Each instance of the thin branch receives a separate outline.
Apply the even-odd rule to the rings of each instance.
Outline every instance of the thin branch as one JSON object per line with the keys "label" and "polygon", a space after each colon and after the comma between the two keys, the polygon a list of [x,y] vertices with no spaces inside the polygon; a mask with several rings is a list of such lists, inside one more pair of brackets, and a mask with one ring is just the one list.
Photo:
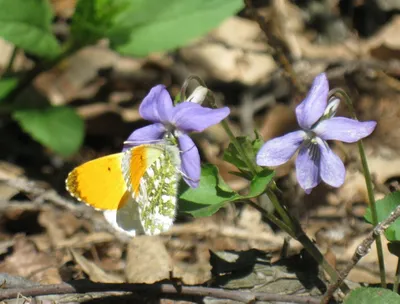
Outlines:
{"label": "thin branch", "polygon": [[60,294],[66,294],[116,291],[135,292],[153,295],[158,294],[199,296],[204,297],[208,296],[218,298],[234,300],[246,303],[253,303],[256,301],[275,301],[280,302],[317,304],[320,300],[316,297],[288,295],[271,294],[258,292],[254,293],[247,291],[240,291],[194,286],[176,286],[172,284],[155,284],[151,285],[141,284],[131,284],[125,283],[117,284],[97,283],[85,280],[78,280],[68,284],[66,283],[51,285],[36,286],[23,288],[3,289],[0,294],[0,301],[18,297],[20,295],[27,297]]}
{"label": "thin branch", "polygon": [[35,182],[24,178],[16,178],[1,181],[0,182],[4,182],[8,185],[14,188],[34,196],[33,202],[35,205],[39,205],[47,201],[51,202],[60,207],[71,210],[76,214],[83,216],[90,210],[86,205],[82,204],[77,205],[72,201],[64,198],[58,194],[52,189],[45,189]]}
{"label": "thin branch", "polygon": [[347,265],[346,269],[342,272],[338,280],[334,284],[330,285],[322,300],[321,299],[321,304],[328,303],[329,299],[331,298],[333,294],[347,276],[352,269],[359,261],[363,257],[369,252],[374,241],[398,218],[400,217],[400,204],[389,216],[388,218],[377,225],[371,232],[368,236],[357,248],[352,258],[351,262]]}

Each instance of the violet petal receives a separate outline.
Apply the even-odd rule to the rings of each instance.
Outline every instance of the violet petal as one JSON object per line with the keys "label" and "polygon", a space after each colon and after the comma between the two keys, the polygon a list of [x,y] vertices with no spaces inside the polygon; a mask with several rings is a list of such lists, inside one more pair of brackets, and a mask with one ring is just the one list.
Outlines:
{"label": "violet petal", "polygon": [[142,118],[149,121],[154,122],[169,122],[173,108],[172,100],[169,94],[164,85],[158,85],[153,87],[147,95],[143,100],[139,108],[139,112]]}
{"label": "violet petal", "polygon": [[171,122],[174,125],[180,130],[186,132],[200,132],[209,127],[213,125],[218,123],[229,115],[230,111],[228,107],[221,108],[217,109],[213,109],[201,106],[201,105],[190,102],[182,102],[174,107]]}
{"label": "violet petal", "polygon": [[304,145],[300,148],[299,153],[296,160],[296,173],[297,179],[301,187],[309,194],[313,188],[317,186],[320,182],[319,170],[320,158],[320,153],[319,148],[317,144],[308,143]]}
{"label": "violet petal", "polygon": [[334,117],[329,119],[321,121],[313,130],[318,136],[325,140],[337,140],[348,143],[352,143],[366,137],[372,133],[376,126],[376,122],[374,121],[360,122],[349,118],[341,117]]}
{"label": "violet petal", "polygon": [[201,171],[200,162],[200,156],[197,148],[195,144],[189,136],[185,134],[178,137],[180,150],[181,150],[181,169],[183,173],[183,178],[188,185],[193,188],[198,187],[200,178]]}
{"label": "violet petal", "polygon": [[328,81],[325,72],[317,76],[314,80],[306,98],[296,107],[296,114],[297,120],[299,124],[302,129],[309,130],[312,126],[323,114],[327,105],[327,102],[329,87]]}
{"label": "violet petal", "polygon": [[345,172],[345,167],[343,163],[339,157],[330,149],[327,143],[320,139],[317,139],[319,147],[321,152],[320,171],[321,177],[324,182],[334,187],[340,187],[344,183],[346,171]]}
{"label": "violet petal", "polygon": [[125,143],[123,151],[131,147],[143,144],[149,144],[154,143],[163,138],[165,132],[165,128],[163,124],[159,123],[155,123],[135,130],[128,138]]}
{"label": "violet petal", "polygon": [[303,142],[306,134],[303,130],[292,132],[280,137],[267,141],[261,148],[258,152],[256,157],[256,161],[258,165],[263,166],[277,166],[282,164],[288,161],[292,157],[299,147],[302,142]]}

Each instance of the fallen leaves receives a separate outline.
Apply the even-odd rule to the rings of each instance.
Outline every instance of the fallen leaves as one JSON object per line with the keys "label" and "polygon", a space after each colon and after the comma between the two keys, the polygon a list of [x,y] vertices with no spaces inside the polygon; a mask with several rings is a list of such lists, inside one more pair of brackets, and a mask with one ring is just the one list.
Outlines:
{"label": "fallen leaves", "polygon": [[58,266],[55,257],[50,254],[38,251],[34,243],[23,236],[17,236],[13,247],[12,248],[12,254],[7,256],[0,264],[0,272],[5,272],[11,275],[16,275],[44,284],[55,284],[63,282],[58,271]]}

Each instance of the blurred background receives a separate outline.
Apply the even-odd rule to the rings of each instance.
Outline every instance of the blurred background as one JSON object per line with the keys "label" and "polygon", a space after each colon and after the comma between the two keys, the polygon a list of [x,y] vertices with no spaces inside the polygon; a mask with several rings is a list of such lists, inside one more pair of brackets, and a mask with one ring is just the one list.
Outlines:
{"label": "blurred background", "polygon": [[[400,0],[315,0],[305,1],[269,0],[224,1],[220,0],[153,1],[122,0],[114,1],[82,1],[64,0],[13,2],[2,0],[0,5],[0,52],[0,262],[0,271],[21,276],[40,283],[53,283],[84,277],[106,282],[149,282],[139,275],[126,278],[126,266],[139,263],[140,255],[127,252],[127,239],[114,235],[99,213],[74,200],[64,189],[65,177],[74,167],[93,158],[121,151],[123,142],[132,131],[147,124],[139,115],[138,108],[142,99],[155,84],[165,84],[173,98],[178,94],[185,79],[192,74],[200,76],[214,93],[219,105],[231,107],[229,122],[236,135],[254,135],[255,128],[267,140],[298,128],[293,108],[304,98],[314,77],[321,72],[327,72],[331,88],[342,87],[352,97],[359,119],[379,122],[376,131],[364,141],[378,198],[399,187],[400,171],[400,103]],[[347,170],[346,184],[337,190],[321,185],[308,196],[298,187],[292,161],[278,168],[276,178],[282,199],[294,215],[300,218],[304,229],[339,268],[348,260],[370,227],[363,219],[368,199],[355,145],[332,143],[332,147],[345,163]],[[210,250],[248,250],[254,248],[270,253],[273,262],[279,259],[285,234],[263,222],[257,210],[239,204],[227,206],[212,217],[194,220],[184,215],[178,216],[177,225],[156,242],[138,238],[130,243],[147,253],[163,245],[174,268],[174,276],[189,284],[201,284],[211,279]],[[248,182],[228,172],[235,169],[221,158],[230,141],[221,126],[214,126],[201,134],[192,134],[204,161],[217,165],[223,178],[235,191],[246,191]],[[376,283],[379,279],[374,250],[349,275],[352,281]],[[296,255],[302,247],[292,240],[289,252]],[[386,259],[388,273],[394,274],[394,260]],[[344,104],[339,109],[338,116],[350,116]]]}

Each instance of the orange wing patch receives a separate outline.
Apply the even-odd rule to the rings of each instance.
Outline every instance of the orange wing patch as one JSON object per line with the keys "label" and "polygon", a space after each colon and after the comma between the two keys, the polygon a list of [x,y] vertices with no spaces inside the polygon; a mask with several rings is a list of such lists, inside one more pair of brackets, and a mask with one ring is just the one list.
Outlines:
{"label": "orange wing patch", "polygon": [[113,210],[121,208],[125,201],[123,198],[127,188],[122,172],[121,165],[123,153],[118,153],[96,159],[88,162],[74,169],[68,176],[66,182],[66,186],[71,195],[95,208],[105,210]]}
{"label": "orange wing patch", "polygon": [[148,159],[147,150],[150,148],[146,145],[142,145],[134,148],[127,152],[130,159],[127,163],[129,168],[127,171],[129,177],[127,182],[129,182],[132,188],[131,190],[135,197],[138,195],[140,183],[140,180],[148,168],[149,163]]}

